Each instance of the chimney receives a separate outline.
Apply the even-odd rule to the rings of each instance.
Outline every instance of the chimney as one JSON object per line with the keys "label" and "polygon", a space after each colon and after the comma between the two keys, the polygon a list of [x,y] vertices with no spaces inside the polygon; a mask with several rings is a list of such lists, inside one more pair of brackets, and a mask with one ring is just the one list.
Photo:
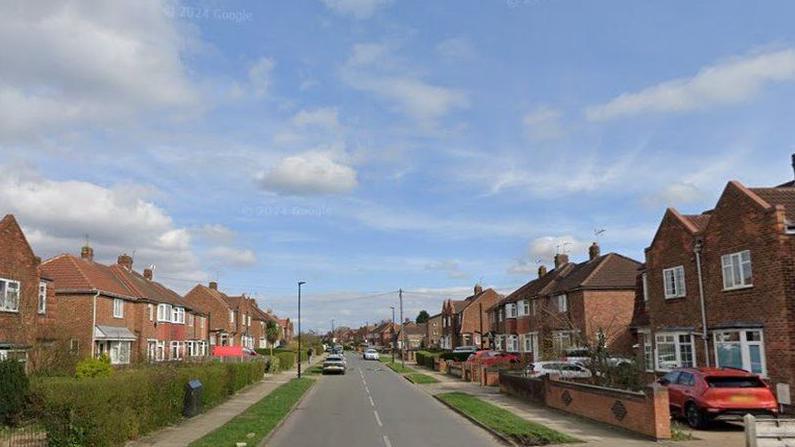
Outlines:
{"label": "chimney", "polygon": [[477,295],[483,292],[483,289],[481,285],[480,284],[476,284],[474,287],[474,294]]}
{"label": "chimney", "polygon": [[595,242],[593,242],[591,246],[589,248],[589,256],[590,260],[592,260],[600,256],[600,246]]}
{"label": "chimney", "polygon": [[538,277],[540,278],[546,275],[547,273],[547,269],[545,265],[540,265],[538,269]]}
{"label": "chimney", "polygon": [[795,154],[794,152],[791,156],[792,164],[793,171],[795,171]]}
{"label": "chimney", "polygon": [[208,287],[211,289],[216,290],[218,289],[218,285],[217,282],[213,281],[210,281]]}
{"label": "chimney", "polygon": [[121,255],[120,255],[117,260],[117,264],[129,270],[132,270],[133,261],[132,257],[125,253]]}
{"label": "chimney", "polygon": [[150,268],[145,268],[143,272],[143,274],[144,278],[150,281],[153,279],[153,270]]}
{"label": "chimney", "polygon": [[566,264],[569,262],[569,258],[567,254],[564,254],[560,253],[555,255],[554,259],[555,269],[557,269]]}
{"label": "chimney", "polygon": [[81,259],[83,259],[89,261],[93,261],[94,254],[93,249],[93,248],[87,245],[86,245],[81,248]]}

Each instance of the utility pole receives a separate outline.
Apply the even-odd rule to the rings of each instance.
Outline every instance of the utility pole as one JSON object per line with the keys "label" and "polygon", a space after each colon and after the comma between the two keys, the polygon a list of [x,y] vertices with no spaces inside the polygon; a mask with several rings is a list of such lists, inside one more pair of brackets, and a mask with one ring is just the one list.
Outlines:
{"label": "utility pole", "polygon": [[332,343],[335,343],[335,338],[336,338],[335,334],[335,330],[334,325],[335,321],[333,318],[331,321],[331,327]]}
{"label": "utility pole", "polygon": [[298,378],[301,378],[301,354],[302,350],[301,329],[301,286],[307,283],[303,281],[299,281],[298,283],[298,363],[297,370]]}
{"label": "utility pole", "polygon": [[401,320],[400,326],[401,342],[401,363],[403,368],[405,368],[405,363],[406,341],[406,335],[404,329],[403,303],[403,293],[402,289],[399,289],[400,316],[400,322]]}
{"label": "utility pole", "polygon": [[392,324],[391,328],[392,336],[392,350],[391,348],[392,354],[392,363],[394,363],[395,358],[396,342],[397,334],[394,333],[395,321],[395,308],[394,306],[390,306],[390,307],[392,311]]}

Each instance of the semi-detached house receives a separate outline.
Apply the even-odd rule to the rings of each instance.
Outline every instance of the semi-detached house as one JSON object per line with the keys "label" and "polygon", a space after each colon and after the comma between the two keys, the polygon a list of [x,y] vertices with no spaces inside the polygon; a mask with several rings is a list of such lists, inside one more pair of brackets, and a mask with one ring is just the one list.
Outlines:
{"label": "semi-detached house", "polygon": [[454,349],[461,346],[472,346],[485,347],[485,335],[491,331],[491,324],[486,311],[504,298],[491,288],[485,290],[478,284],[473,289],[473,294],[462,300],[447,300],[443,303],[441,315],[442,321],[440,344],[443,349]]}
{"label": "semi-detached house", "polygon": [[648,372],[663,372],[675,367],[698,366],[736,367],[757,373],[768,378],[775,387],[782,403],[792,402],[795,383],[795,357],[791,354],[795,349],[795,275],[795,184],[791,182],[776,187],[748,188],[736,180],[728,183],[713,209],[694,215],[682,214],[673,208],[666,211],[653,240],[646,250],[646,263],[638,279],[639,289],[633,326],[638,338],[637,342]]}

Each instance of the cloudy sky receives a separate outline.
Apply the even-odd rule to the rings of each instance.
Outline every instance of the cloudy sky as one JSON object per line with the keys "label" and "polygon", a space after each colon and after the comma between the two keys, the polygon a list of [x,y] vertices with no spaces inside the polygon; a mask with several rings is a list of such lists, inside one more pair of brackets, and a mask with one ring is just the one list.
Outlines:
{"label": "cloudy sky", "polygon": [[215,278],[226,292],[256,295],[263,307],[294,317],[296,280],[305,280],[304,326],[326,330],[331,319],[350,326],[387,317],[401,287],[406,291],[406,315],[413,317],[421,307],[437,313],[442,297],[463,298],[477,281],[507,292],[525,282],[560,249],[581,260],[597,229],[603,251],[617,251],[640,260],[667,205],[692,213],[711,207],[726,182],[733,178],[758,187],[792,179],[789,154],[795,151],[795,33],[792,2],[691,2],[536,0],[411,1],[407,0],[183,1],[8,1],[0,5],[0,212],[16,214],[38,254],[78,253],[87,236],[101,260],[111,262],[122,252],[135,253],[135,267],[156,266],[155,277],[180,291]]}

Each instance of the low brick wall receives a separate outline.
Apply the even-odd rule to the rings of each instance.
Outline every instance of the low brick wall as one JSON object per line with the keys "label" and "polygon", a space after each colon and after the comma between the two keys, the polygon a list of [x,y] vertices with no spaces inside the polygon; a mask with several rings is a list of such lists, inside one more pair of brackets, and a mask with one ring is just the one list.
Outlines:
{"label": "low brick wall", "polygon": [[459,362],[448,361],[447,366],[447,374],[450,375],[461,378],[463,378],[464,371],[463,368],[463,363]]}
{"label": "low brick wall", "polygon": [[481,367],[481,373],[480,382],[481,386],[498,386],[500,383],[500,371],[498,368],[490,367]]}
{"label": "low brick wall", "polygon": [[666,389],[655,384],[648,387],[642,392],[634,392],[614,389],[585,384],[559,380],[545,376],[541,378],[529,378],[516,374],[502,372],[500,378],[501,391],[536,403],[540,403],[553,408],[632,431],[656,439],[670,439],[670,418],[668,393]]}

